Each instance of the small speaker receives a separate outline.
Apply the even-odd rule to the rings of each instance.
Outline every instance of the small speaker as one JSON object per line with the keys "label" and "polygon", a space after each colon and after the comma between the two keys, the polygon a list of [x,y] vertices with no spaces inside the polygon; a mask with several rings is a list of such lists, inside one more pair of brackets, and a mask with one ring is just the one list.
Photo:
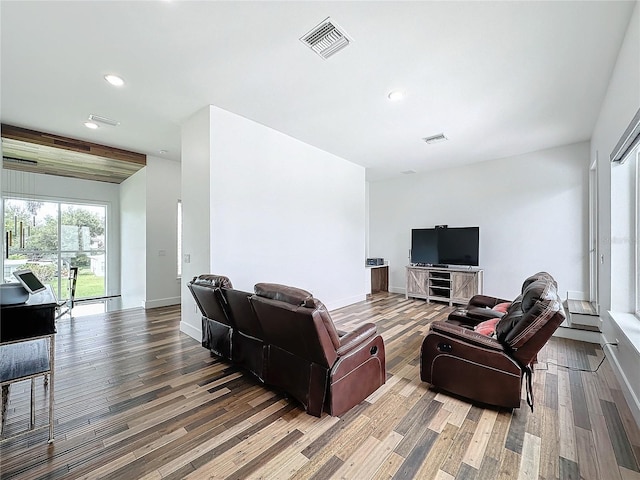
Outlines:
{"label": "small speaker", "polygon": [[375,266],[384,265],[384,259],[382,258],[367,258],[366,261],[366,265],[369,266]]}

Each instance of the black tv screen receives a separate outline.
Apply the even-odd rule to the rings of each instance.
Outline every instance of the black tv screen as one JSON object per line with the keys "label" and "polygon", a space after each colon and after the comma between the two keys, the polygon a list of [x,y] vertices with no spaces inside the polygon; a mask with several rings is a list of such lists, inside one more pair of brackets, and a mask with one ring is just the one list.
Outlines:
{"label": "black tv screen", "polygon": [[454,265],[479,266],[479,227],[457,227],[455,228],[442,228],[412,229],[411,238],[411,263],[417,264],[440,265]]}
{"label": "black tv screen", "polygon": [[435,264],[439,263],[437,229],[412,229],[411,248],[411,263],[416,263]]}

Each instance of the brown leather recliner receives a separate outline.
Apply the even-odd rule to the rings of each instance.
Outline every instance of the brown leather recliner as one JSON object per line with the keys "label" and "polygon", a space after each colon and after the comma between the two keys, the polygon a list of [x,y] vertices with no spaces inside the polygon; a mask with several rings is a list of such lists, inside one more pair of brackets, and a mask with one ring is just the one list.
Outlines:
{"label": "brown leather recliner", "polygon": [[372,323],[362,325],[354,331],[341,335],[337,331],[325,306],[305,290],[276,284],[260,283],[255,285],[255,294],[251,298],[251,302],[262,328],[267,349],[265,382],[283,389],[303,404],[308,413],[320,417],[323,409],[332,415],[341,415],[365,399],[386,382],[385,352],[383,340]]}
{"label": "brown leather recliner", "polygon": [[[528,405],[533,409],[532,378],[532,367],[538,353],[565,318],[564,311],[555,280],[547,272],[541,272],[530,277],[523,283],[522,292],[511,304],[496,325],[494,337],[473,331],[479,320],[468,316],[466,323],[464,314],[452,314],[451,320],[433,322],[421,348],[421,379],[443,390],[486,404],[512,408],[519,408],[522,388],[522,379],[526,376],[527,398]],[[493,307],[502,300],[484,297],[489,303],[484,308]]]}
{"label": "brown leather recliner", "polygon": [[193,296],[202,314],[202,345],[217,355],[228,360],[232,360],[232,335],[233,325],[223,307],[221,287],[232,288],[232,284],[228,277],[219,275],[203,274],[192,279],[187,285]]}
{"label": "brown leather recliner", "polygon": [[252,294],[241,290],[222,287],[221,292],[225,307],[230,321],[234,326],[232,333],[232,360],[247,369],[264,382],[264,358],[266,351],[262,329],[253,310],[249,299]]}
{"label": "brown leather recliner", "polygon": [[253,373],[259,380],[264,381],[264,360],[265,350],[261,327],[250,304],[249,297],[253,294],[240,290],[234,289],[228,277],[219,275],[203,274],[196,277],[187,284],[202,314],[202,345],[220,357],[231,360]]}

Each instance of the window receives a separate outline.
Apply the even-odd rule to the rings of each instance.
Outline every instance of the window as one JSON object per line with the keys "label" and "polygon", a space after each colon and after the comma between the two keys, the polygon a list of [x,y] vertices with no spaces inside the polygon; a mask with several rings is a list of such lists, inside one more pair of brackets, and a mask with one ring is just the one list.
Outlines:
{"label": "window", "polygon": [[635,261],[635,266],[636,272],[635,276],[636,308],[636,316],[640,319],[640,148],[638,148],[636,154],[635,163],[636,161],[635,168],[636,172],[635,179],[636,187],[635,216],[634,216],[636,224],[635,233],[636,256]]}
{"label": "window", "polygon": [[589,175],[589,257],[590,279],[589,300],[597,306],[599,312],[598,288],[599,280],[599,271],[598,264],[599,260],[598,239],[599,226],[598,223],[598,155],[596,151],[596,157],[590,168]]}
{"label": "window", "polygon": [[182,204],[181,200],[178,200],[177,205],[177,277],[181,279],[182,271]]}
{"label": "window", "polygon": [[68,298],[68,282],[69,266],[79,266],[79,275],[76,291],[76,298],[92,298],[105,296],[106,289],[106,205],[94,205],[60,202],[34,198],[4,198],[4,235],[5,241],[4,282],[13,281],[13,271],[26,268],[33,270],[43,283],[51,285],[58,298],[63,299]]}
{"label": "window", "polygon": [[640,237],[640,175],[638,171],[640,166],[640,109],[639,109],[611,153],[610,158],[612,163],[611,174],[611,277],[612,310],[633,314],[640,318],[640,248],[638,244]]}

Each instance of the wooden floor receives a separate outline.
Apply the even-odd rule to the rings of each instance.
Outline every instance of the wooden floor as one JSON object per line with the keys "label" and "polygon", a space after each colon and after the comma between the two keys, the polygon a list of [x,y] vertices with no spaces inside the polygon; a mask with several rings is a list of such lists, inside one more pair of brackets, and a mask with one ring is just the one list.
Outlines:
{"label": "wooden floor", "polygon": [[[1,478],[218,479],[334,478],[355,479],[566,479],[639,480],[640,433],[606,359],[596,374],[558,367],[552,363],[587,369],[596,367],[604,355],[599,346],[553,338],[540,354],[535,379],[536,404],[534,413],[524,406],[513,411],[480,408],[431,389],[419,380],[419,349],[429,322],[445,317],[451,308],[441,305],[432,305],[391,294],[378,294],[367,301],[333,312],[336,323],[346,331],[365,321],[374,321],[385,338],[388,378],[386,385],[341,418],[324,415],[320,419],[307,415],[293,400],[262,386],[250,376],[209,354],[198,342],[179,332],[179,308],[169,307],[145,311],[138,309],[58,321],[55,392],[56,440],[52,446],[46,443],[46,432],[36,432],[0,445]],[[7,434],[28,424],[28,383],[11,386]],[[44,385],[40,381],[37,394],[39,422],[46,423]]]}
{"label": "wooden floor", "polygon": [[597,310],[595,306],[592,302],[572,299],[568,299],[567,304],[570,312],[578,314],[598,316]]}

